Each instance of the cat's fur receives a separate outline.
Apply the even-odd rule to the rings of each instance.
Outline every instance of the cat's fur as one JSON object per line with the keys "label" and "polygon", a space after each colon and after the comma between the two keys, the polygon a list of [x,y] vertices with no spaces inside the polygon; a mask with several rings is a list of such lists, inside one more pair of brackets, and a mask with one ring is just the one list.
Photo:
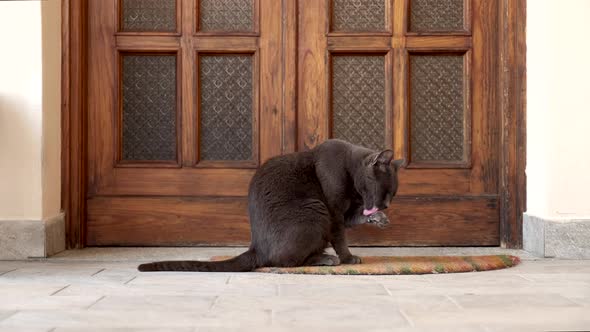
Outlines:
{"label": "cat's fur", "polygon": [[[339,140],[332,139],[325,142],[310,151],[289,154],[270,159],[259,168],[250,183],[248,199],[252,241],[249,250],[234,258],[224,261],[211,262],[195,261],[172,261],[148,263],[139,266],[139,271],[207,271],[228,272],[251,271],[258,267],[272,266],[279,267],[289,267],[307,265],[331,265],[360,263],[360,258],[351,254],[346,241],[345,228],[364,223],[374,223],[380,226],[389,223],[382,210],[387,208],[397,190],[397,169],[402,164],[401,160],[392,161],[393,152],[389,150],[377,152]],[[324,251],[330,243],[339,257],[327,255]],[[362,212],[368,214],[367,210],[373,210],[372,215],[366,216]]]}

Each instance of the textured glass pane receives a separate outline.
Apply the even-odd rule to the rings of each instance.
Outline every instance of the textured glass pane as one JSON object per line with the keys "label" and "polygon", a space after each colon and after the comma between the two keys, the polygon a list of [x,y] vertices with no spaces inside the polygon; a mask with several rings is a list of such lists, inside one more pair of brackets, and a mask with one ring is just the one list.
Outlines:
{"label": "textured glass pane", "polygon": [[216,31],[232,32],[239,31],[253,31],[253,0],[200,0],[199,14],[200,30],[205,32]]}
{"label": "textured glass pane", "polygon": [[449,31],[464,30],[464,25],[463,19],[464,11],[464,0],[410,0],[410,24],[409,31],[415,32],[436,31]]}
{"label": "textured glass pane", "polygon": [[176,30],[176,0],[122,0],[122,31],[146,31],[169,32]]}
{"label": "textured glass pane", "polygon": [[333,122],[333,137],[338,138],[373,149],[380,149],[384,147],[385,139],[385,87],[384,56],[358,56],[333,56],[332,96]]}
{"label": "textured glass pane", "polygon": [[123,57],[122,80],[123,89],[122,94],[123,99],[122,138],[122,160],[176,160],[176,55],[128,55]]}
{"label": "textured glass pane", "polygon": [[385,1],[381,0],[332,0],[332,31],[350,31],[354,32],[365,31],[381,31],[385,30]]}
{"label": "textured glass pane", "polygon": [[463,55],[413,55],[410,57],[411,89],[411,160],[416,161],[463,161],[464,150],[464,131],[463,126],[464,114]]}
{"label": "textured glass pane", "polygon": [[248,55],[209,55],[200,57],[200,119],[201,123],[200,130],[200,154],[201,160],[251,160],[252,156],[253,82],[253,66],[252,57]]}

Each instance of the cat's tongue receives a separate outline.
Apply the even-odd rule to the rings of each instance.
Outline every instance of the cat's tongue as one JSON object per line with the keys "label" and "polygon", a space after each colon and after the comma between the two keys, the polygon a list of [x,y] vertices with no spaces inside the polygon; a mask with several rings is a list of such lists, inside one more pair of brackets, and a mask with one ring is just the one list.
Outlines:
{"label": "cat's tongue", "polygon": [[369,216],[377,212],[378,212],[378,208],[377,207],[373,207],[373,208],[369,210],[365,209],[363,211],[363,215],[368,216]]}

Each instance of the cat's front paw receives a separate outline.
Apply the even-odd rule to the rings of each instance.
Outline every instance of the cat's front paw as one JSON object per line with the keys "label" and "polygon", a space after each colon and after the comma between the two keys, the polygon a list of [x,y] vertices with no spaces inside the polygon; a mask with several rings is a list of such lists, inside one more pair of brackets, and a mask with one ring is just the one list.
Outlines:
{"label": "cat's front paw", "polygon": [[367,222],[369,224],[373,224],[381,228],[383,228],[387,226],[390,222],[388,218],[384,212],[380,211],[377,212],[369,216]]}
{"label": "cat's front paw", "polygon": [[361,259],[360,257],[353,255],[349,255],[351,256],[341,257],[340,258],[340,263],[343,264],[359,264],[361,263]]}

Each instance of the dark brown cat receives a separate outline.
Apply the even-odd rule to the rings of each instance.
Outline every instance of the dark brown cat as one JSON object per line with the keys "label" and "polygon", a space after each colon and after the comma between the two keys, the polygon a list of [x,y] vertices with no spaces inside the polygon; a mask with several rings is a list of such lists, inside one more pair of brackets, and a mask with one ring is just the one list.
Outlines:
{"label": "dark brown cat", "polygon": [[[393,152],[389,150],[377,152],[339,140],[332,139],[309,151],[280,156],[270,159],[259,168],[250,183],[248,200],[252,242],[248,251],[230,260],[214,262],[192,261],[166,261],[139,265],[139,271],[207,271],[226,272],[251,271],[258,267],[272,266],[277,267],[288,267],[308,265],[331,265],[360,263],[360,258],[350,253],[345,236],[345,228],[364,223],[372,223],[383,226],[389,223],[386,216],[381,210],[386,209],[397,191],[397,170],[403,160],[392,161]],[[339,257],[328,255],[324,251],[330,243]]]}

